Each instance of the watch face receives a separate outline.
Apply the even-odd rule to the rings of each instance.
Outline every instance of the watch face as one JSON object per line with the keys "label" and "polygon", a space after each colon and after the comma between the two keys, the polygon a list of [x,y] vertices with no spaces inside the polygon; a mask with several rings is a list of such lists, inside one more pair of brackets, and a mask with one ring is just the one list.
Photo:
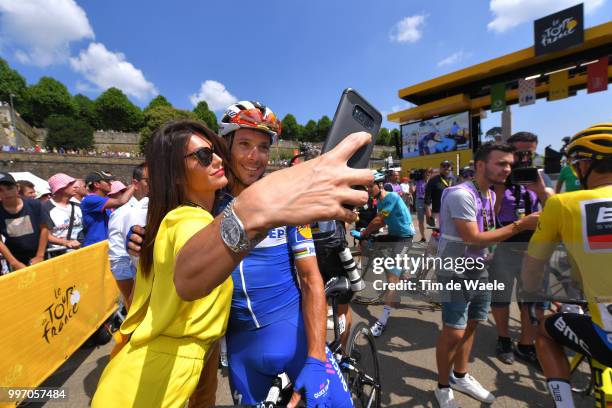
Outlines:
{"label": "watch face", "polygon": [[222,222],[222,231],[224,240],[229,246],[233,247],[237,247],[240,242],[241,234],[240,229],[238,225],[233,219],[229,218],[224,218]]}

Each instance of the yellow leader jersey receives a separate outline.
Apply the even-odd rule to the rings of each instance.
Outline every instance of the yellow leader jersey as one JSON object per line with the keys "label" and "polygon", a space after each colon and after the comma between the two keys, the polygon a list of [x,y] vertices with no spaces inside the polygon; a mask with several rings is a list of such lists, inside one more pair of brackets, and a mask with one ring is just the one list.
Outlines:
{"label": "yellow leader jersey", "polygon": [[179,251],[190,238],[213,221],[213,217],[200,207],[182,206],[171,211],[164,217],[157,234],[154,246],[154,260],[152,270],[148,277],[143,276],[139,266],[136,277],[133,300],[128,315],[121,328],[121,332],[125,334],[132,333],[131,342],[135,345],[141,345],[161,335],[177,338],[192,337],[209,344],[222,336],[225,332],[228,321],[233,287],[232,280],[230,276],[205,297],[192,301],[186,301],[180,298],[174,286],[174,265]]}
{"label": "yellow leader jersey", "polygon": [[539,219],[538,226],[529,244],[528,253],[531,257],[542,260],[548,260],[558,242],[563,242],[569,254],[574,273],[578,276],[594,322],[607,332],[612,332],[612,186],[604,186],[589,190],[582,190],[555,195],[548,199]]}

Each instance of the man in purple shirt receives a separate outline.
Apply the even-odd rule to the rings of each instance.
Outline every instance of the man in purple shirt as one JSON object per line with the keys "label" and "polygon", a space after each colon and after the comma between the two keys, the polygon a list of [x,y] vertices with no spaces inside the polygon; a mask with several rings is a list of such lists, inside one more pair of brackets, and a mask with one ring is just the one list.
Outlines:
{"label": "man in purple shirt", "polygon": [[[524,253],[533,231],[525,231],[500,243],[497,247],[490,268],[491,279],[505,284],[505,291],[493,291],[491,305],[498,335],[496,351],[499,359],[506,364],[513,364],[515,355],[525,361],[537,365],[537,360],[534,343],[536,331],[536,327],[531,324],[527,305],[521,303],[517,295],[521,311],[521,334],[516,348],[509,336],[509,304],[511,300],[515,281],[519,280]],[[506,183],[494,186],[496,197],[496,210],[498,227],[510,225],[530,214],[537,212],[544,204],[547,198],[554,193],[551,189],[546,187],[541,176],[537,182],[526,185],[514,185],[507,179]],[[506,141],[515,148],[515,166],[520,157],[528,157],[536,152],[538,139],[536,135],[528,132],[518,132]]]}

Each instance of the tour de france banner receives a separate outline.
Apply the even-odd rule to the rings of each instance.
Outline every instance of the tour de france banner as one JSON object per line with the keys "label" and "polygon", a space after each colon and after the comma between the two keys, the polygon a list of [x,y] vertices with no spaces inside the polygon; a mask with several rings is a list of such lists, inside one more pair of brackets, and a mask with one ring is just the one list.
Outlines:
{"label": "tour de france banner", "polygon": [[2,311],[0,317],[2,358],[0,362],[0,387],[35,387],[39,385],[70,357],[109,316],[115,309],[118,296],[118,290],[110,272],[108,256],[108,245],[105,241],[94,245],[69,253],[0,277],[0,303]]}

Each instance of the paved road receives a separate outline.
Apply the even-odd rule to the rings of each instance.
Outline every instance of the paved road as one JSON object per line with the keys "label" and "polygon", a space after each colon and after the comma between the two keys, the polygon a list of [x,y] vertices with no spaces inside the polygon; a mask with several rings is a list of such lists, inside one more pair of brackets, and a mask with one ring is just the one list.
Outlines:
{"label": "paved road", "polygon": [[[379,353],[383,391],[383,407],[437,407],[433,391],[436,384],[435,342],[441,327],[440,312],[425,303],[403,299],[402,307],[392,312],[385,334],[376,340]],[[551,403],[542,374],[534,368],[518,362],[510,366],[502,363],[494,356],[496,333],[490,316],[489,321],[478,327],[472,357],[470,373],[497,397],[492,407],[550,407]],[[112,344],[97,348],[79,349],[43,386],[67,387],[71,398],[67,404],[52,403],[45,404],[50,408],[79,408],[88,406],[100,375],[106,363]],[[356,321],[365,321],[373,325],[383,306],[353,305]],[[217,391],[217,406],[228,406],[232,403],[226,372],[219,370],[219,387]],[[463,394],[455,393],[461,407],[474,407],[487,406]],[[511,336],[518,338],[518,310],[514,304],[511,311]],[[577,407],[593,407],[593,400],[575,395]],[[40,407],[41,404],[31,404],[27,407]]]}
{"label": "paved road", "polygon": [[[404,304],[400,309],[393,311],[386,331],[377,341],[384,395],[383,407],[430,407],[437,406],[434,400],[433,390],[436,385],[436,369],[434,350],[435,341],[440,329],[440,312],[423,303]],[[492,407],[551,407],[543,377],[538,371],[521,363],[508,366],[498,361],[494,355],[495,330],[491,320],[478,329],[474,348],[471,372],[482,384],[498,397]],[[68,387],[70,398],[67,404],[51,403],[45,405],[50,408],[72,408],[88,406],[112,345],[78,350],[44,385]],[[217,405],[231,405],[231,400],[226,374],[220,370],[217,397]],[[358,319],[373,323],[383,307],[355,305],[354,309]],[[462,407],[477,407],[483,405],[467,396],[457,393],[458,400]],[[577,406],[592,406],[592,401],[576,397]],[[515,338],[518,322],[514,318],[512,324]],[[513,310],[513,316],[517,316],[519,310]],[[28,406],[41,406],[32,404]]]}

